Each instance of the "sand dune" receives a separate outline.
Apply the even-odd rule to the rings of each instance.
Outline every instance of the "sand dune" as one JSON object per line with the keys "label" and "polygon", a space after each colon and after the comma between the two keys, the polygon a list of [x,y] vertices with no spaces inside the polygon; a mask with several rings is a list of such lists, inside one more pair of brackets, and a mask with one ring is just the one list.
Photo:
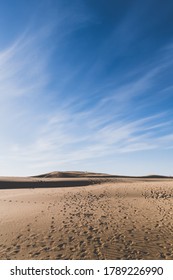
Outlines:
{"label": "sand dune", "polygon": [[[119,178],[99,178],[83,177],[47,178],[43,177],[17,178],[0,178],[0,259],[173,259],[173,240],[172,236],[173,226],[173,222],[172,218],[173,212],[173,180],[169,179],[149,178],[151,179]],[[57,183],[58,188],[55,188]]]}
{"label": "sand dune", "polygon": [[79,171],[71,171],[63,172],[56,171],[52,172],[35,176],[32,178],[80,178],[95,177],[93,178],[98,177],[113,177],[115,176],[104,173],[85,172]]}

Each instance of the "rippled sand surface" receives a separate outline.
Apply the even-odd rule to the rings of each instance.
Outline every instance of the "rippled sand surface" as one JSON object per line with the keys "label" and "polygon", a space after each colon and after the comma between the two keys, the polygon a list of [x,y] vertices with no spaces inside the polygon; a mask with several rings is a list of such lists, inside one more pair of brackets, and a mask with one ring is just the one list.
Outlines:
{"label": "rippled sand surface", "polygon": [[118,180],[85,186],[77,186],[50,188],[3,189],[0,190],[0,259],[173,259],[173,180],[159,179],[155,180],[131,179],[120,179]]}

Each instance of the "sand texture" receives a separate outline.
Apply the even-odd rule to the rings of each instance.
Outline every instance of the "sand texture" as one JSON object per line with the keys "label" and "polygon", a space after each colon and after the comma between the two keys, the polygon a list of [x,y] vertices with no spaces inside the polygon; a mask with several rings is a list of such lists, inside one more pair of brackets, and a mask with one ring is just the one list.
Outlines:
{"label": "sand texture", "polygon": [[173,180],[169,179],[109,178],[93,179],[92,177],[86,178],[54,178],[42,176],[38,178],[0,178],[0,259],[90,259],[173,259]]}

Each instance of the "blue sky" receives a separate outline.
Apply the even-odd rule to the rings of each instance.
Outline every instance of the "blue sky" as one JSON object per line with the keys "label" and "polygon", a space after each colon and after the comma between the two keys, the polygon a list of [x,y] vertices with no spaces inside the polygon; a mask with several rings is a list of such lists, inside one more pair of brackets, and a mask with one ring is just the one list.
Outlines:
{"label": "blue sky", "polygon": [[12,0],[0,0],[0,161],[0,175],[32,175],[57,170],[78,170],[104,172],[115,174],[132,175],[160,174],[173,175],[173,45],[173,1],[149,0],[144,1],[88,0],[44,0],[40,1]]}

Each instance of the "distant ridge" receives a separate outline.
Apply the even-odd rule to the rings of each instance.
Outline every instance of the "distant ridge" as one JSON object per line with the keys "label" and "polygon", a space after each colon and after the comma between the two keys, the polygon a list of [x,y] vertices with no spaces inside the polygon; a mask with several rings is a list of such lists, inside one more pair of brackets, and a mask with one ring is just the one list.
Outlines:
{"label": "distant ridge", "polygon": [[104,173],[85,172],[85,171],[56,171],[52,172],[39,175],[33,176],[31,177],[46,178],[76,178],[93,177],[113,177],[115,176]]}
{"label": "distant ridge", "polygon": [[86,186],[90,185],[106,183],[126,182],[155,181],[167,180],[172,181],[173,177],[157,175],[141,176],[142,177],[113,175],[102,173],[89,172],[75,171],[55,171],[53,172],[47,173],[35,176],[25,177],[0,177],[0,189],[4,189],[37,188],[54,188]]}
{"label": "distant ridge", "polygon": [[92,178],[149,178],[153,179],[169,178],[173,178],[172,176],[156,175],[152,174],[154,175],[138,176],[134,176],[116,175],[112,175],[104,173],[99,173],[83,171],[56,171],[52,172],[39,175],[33,176],[31,177],[40,178],[89,178],[87,177]]}
{"label": "distant ridge", "polygon": [[[172,176],[156,175],[149,175],[145,176],[142,176],[145,178],[173,178]],[[141,178],[142,178],[143,177],[141,177]]]}

